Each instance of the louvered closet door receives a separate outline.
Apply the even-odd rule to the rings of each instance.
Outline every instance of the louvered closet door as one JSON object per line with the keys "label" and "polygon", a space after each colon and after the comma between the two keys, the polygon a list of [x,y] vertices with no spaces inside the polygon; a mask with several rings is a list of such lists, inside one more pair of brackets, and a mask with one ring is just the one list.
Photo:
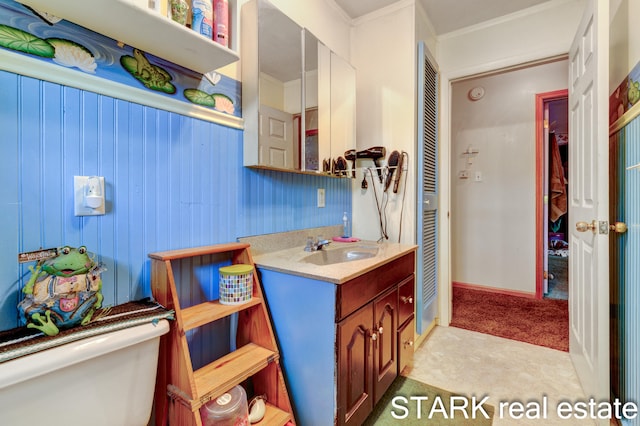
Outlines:
{"label": "louvered closet door", "polygon": [[418,195],[417,229],[418,241],[418,259],[416,295],[416,311],[418,318],[416,322],[417,332],[422,333],[435,318],[437,311],[437,225],[438,202],[437,185],[437,146],[438,136],[437,132],[438,110],[438,74],[436,65],[423,42],[418,44],[418,155],[418,174],[421,185]]}

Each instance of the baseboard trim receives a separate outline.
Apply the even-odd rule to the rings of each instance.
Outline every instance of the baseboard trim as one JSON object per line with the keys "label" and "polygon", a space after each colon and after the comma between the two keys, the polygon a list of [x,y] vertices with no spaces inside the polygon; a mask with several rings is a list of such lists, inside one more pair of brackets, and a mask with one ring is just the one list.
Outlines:
{"label": "baseboard trim", "polygon": [[418,350],[418,349],[428,338],[428,337],[435,328],[437,325],[437,318],[431,322],[423,332],[422,334],[418,334],[414,332],[414,352]]}
{"label": "baseboard trim", "polygon": [[493,287],[474,284],[464,283],[454,281],[452,284],[452,288],[468,289],[500,294],[520,297],[536,299],[536,293],[526,292]]}

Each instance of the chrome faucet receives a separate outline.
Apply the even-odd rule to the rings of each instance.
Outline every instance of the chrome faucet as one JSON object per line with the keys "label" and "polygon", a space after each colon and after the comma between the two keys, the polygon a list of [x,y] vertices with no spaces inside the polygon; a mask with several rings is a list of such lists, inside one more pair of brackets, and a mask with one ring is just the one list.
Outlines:
{"label": "chrome faucet", "polygon": [[319,236],[315,241],[312,237],[308,237],[307,240],[304,250],[309,252],[321,250],[323,247],[331,243],[331,240],[321,239]]}

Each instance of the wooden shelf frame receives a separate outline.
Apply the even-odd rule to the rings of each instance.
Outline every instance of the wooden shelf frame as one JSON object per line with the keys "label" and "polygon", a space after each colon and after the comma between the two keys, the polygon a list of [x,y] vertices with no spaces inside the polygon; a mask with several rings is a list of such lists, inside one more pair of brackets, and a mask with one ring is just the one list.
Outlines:
{"label": "wooden shelf frame", "polygon": [[[224,393],[234,386],[250,379],[255,394],[266,394],[268,402],[267,414],[261,424],[281,426],[294,421],[292,408],[280,364],[280,356],[261,287],[247,243],[224,244],[168,251],[148,254],[152,261],[152,292],[157,301],[176,313],[169,333],[161,338],[159,367],[155,398],[156,416],[156,425],[176,424],[201,426],[199,410],[202,405]],[[181,308],[177,293],[180,283],[176,282],[172,262],[185,259],[226,253],[230,255],[232,264],[248,264],[254,267],[252,300],[240,305],[225,305],[216,300],[211,300],[186,308]],[[194,371],[186,336],[187,332],[233,315],[238,315],[237,349]]]}

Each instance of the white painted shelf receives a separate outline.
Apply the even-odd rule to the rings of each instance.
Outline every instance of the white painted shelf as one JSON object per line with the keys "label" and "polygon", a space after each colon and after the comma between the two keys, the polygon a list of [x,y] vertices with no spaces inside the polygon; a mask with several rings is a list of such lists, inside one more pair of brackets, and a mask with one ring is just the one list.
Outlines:
{"label": "white painted shelf", "polygon": [[19,0],[20,2],[38,10],[50,13],[64,19],[166,60],[203,74],[234,62],[240,58],[237,53],[154,11],[125,0]]}

